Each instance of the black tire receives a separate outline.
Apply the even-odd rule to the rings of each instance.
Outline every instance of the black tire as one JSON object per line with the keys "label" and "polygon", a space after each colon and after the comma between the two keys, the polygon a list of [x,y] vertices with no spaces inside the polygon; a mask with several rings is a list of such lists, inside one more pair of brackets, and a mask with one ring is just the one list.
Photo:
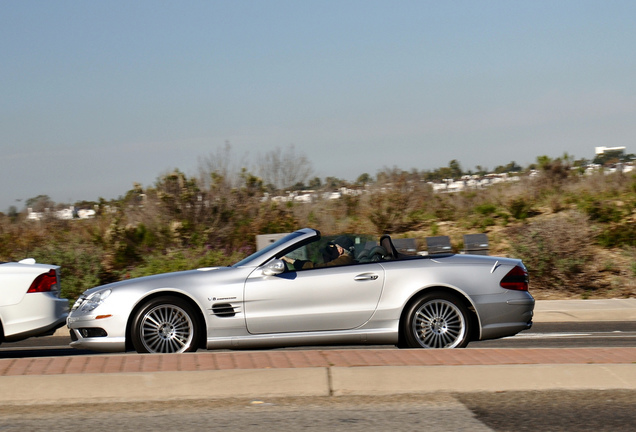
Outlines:
{"label": "black tire", "polygon": [[171,296],[163,296],[150,300],[139,309],[134,318],[131,331],[132,345],[138,353],[178,353],[195,351],[198,347],[197,343],[199,339],[199,330],[196,313],[189,303],[179,298]]}
{"label": "black tire", "polygon": [[459,298],[451,294],[436,292],[424,294],[411,304],[402,323],[402,332],[407,346],[411,348],[462,348],[467,346],[470,340],[471,328],[470,316],[466,307]]}

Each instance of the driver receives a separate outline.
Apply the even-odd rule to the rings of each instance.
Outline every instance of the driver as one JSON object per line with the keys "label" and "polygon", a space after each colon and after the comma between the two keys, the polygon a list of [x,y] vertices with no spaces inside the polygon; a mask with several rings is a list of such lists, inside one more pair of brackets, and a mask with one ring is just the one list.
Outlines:
{"label": "driver", "polygon": [[352,240],[346,236],[340,236],[327,244],[325,256],[327,257],[324,263],[315,264],[311,261],[305,260],[296,260],[285,256],[280,259],[294,266],[297,270],[302,269],[319,268],[352,264],[354,262],[353,255],[354,245]]}

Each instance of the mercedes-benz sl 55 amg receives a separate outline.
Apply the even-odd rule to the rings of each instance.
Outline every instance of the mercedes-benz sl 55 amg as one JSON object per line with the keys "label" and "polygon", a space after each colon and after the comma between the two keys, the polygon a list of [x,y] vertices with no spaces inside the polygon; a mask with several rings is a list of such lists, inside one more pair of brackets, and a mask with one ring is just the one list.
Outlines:
{"label": "mercedes-benz sl 55 amg", "polygon": [[528,273],[521,260],[501,257],[447,253],[427,256],[401,254],[387,235],[377,239],[353,235],[323,237],[317,230],[306,228],[290,234],[231,266],[199,269],[131,279],[86,290],[74,305],[67,321],[74,347],[102,351],[134,350],[138,352],[169,353],[193,351],[200,348],[223,349],[346,344],[386,344],[416,348],[449,348],[464,347],[471,341],[511,336],[531,327],[535,301],[528,291]]}

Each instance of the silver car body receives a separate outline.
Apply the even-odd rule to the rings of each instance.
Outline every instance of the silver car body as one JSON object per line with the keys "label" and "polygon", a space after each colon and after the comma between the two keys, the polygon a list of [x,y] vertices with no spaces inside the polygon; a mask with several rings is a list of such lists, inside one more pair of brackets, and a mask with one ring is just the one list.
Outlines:
{"label": "silver car body", "polygon": [[463,255],[418,256],[296,271],[282,270],[283,262],[280,258],[301,245],[320,239],[320,232],[308,228],[297,231],[231,267],[204,268],[127,280],[91,289],[85,292],[76,303],[67,320],[72,339],[71,346],[100,351],[122,351],[130,349],[134,323],[144,306],[157,297],[182,299],[193,308],[195,324],[204,328],[201,346],[208,349],[337,344],[399,344],[404,327],[405,313],[414,300],[427,293],[445,293],[465,306],[470,329],[469,340],[481,340],[513,335],[531,327],[534,299],[526,290],[505,289],[499,283],[514,268],[526,270],[520,260],[500,257]]}
{"label": "silver car body", "polygon": [[0,341],[13,342],[36,336],[50,335],[58,328],[63,326],[66,322],[69,307],[67,299],[60,298],[60,267],[46,264],[37,264],[32,258],[18,262],[0,263]]}

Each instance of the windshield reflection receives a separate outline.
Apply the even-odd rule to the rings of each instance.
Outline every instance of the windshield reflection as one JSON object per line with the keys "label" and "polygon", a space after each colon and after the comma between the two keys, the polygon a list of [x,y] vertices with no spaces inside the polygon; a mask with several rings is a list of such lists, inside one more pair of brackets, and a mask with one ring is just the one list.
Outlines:
{"label": "windshield reflection", "polygon": [[269,255],[271,251],[277,248],[282,244],[290,241],[298,237],[305,235],[306,233],[301,231],[297,231],[278,240],[264,248],[258,251],[231,266],[234,267],[240,267],[246,265],[250,262],[259,258],[263,256]]}

